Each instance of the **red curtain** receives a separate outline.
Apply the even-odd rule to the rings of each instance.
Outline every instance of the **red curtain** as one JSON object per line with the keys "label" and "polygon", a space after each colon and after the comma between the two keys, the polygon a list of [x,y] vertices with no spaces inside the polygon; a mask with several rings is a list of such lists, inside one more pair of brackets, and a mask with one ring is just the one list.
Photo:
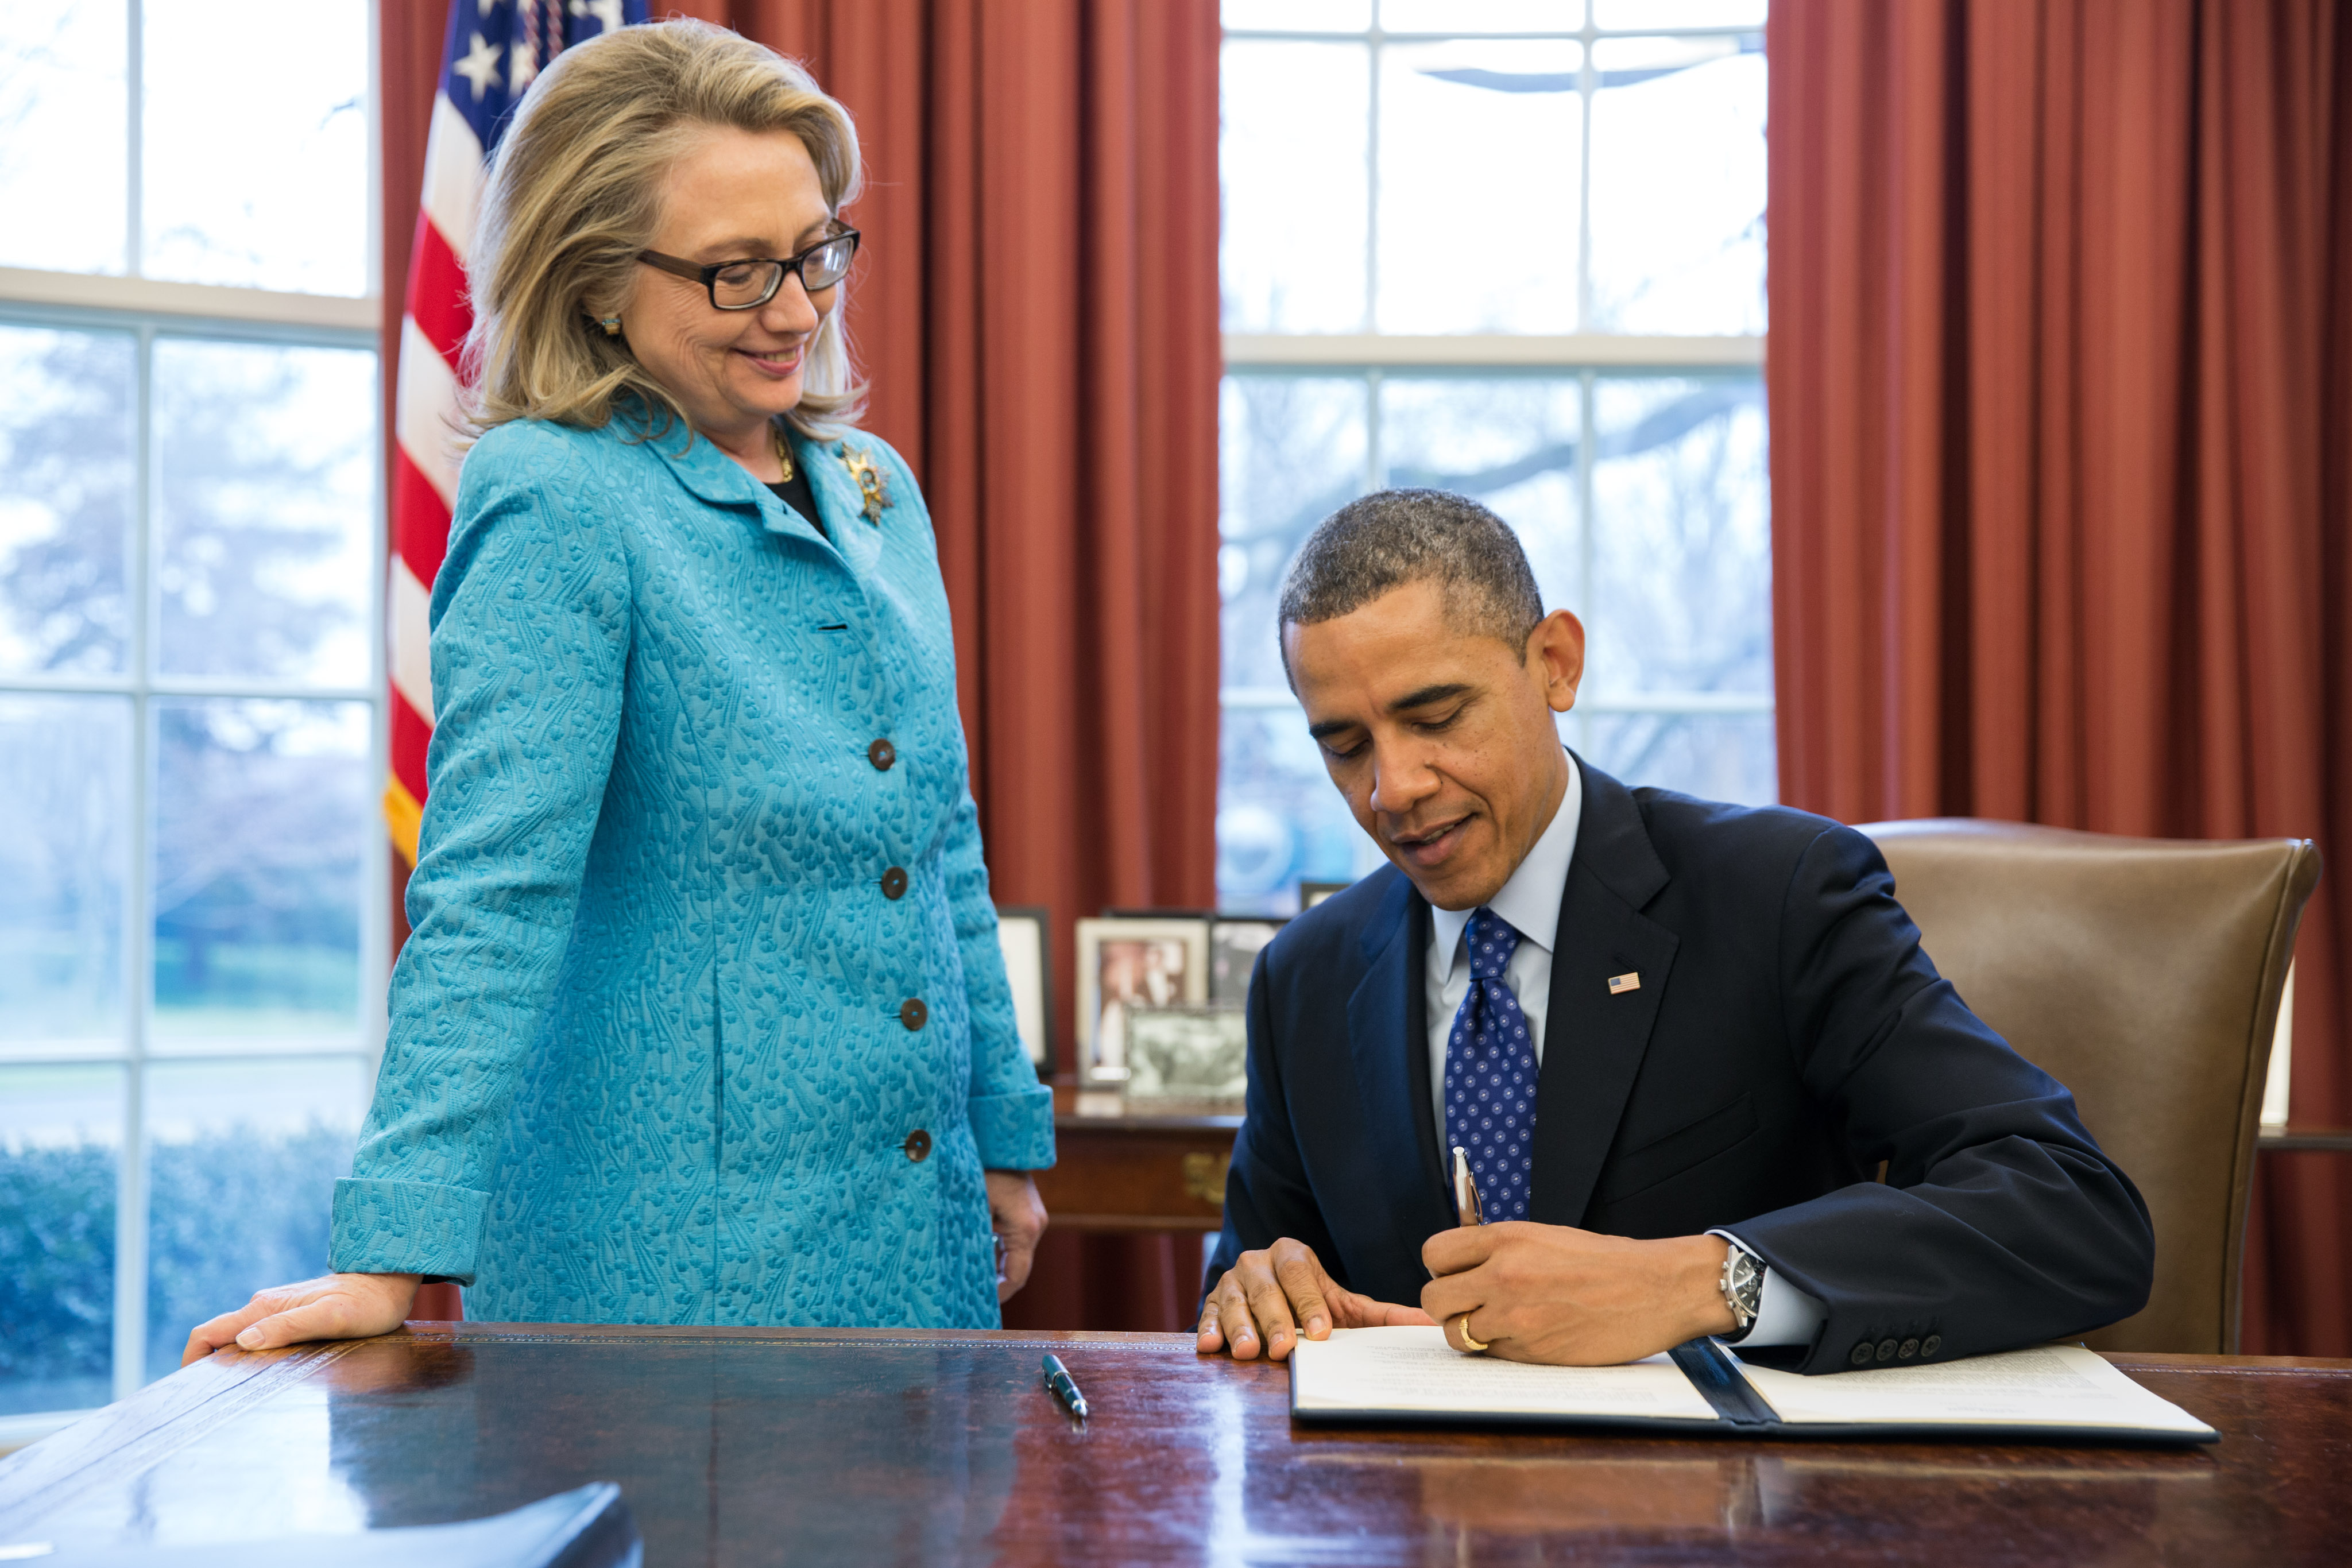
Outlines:
{"label": "red curtain", "polygon": [[[908,456],[932,507],[955,623],[960,693],[997,899],[1053,909],[1055,977],[1073,976],[1072,922],[1107,907],[1213,905],[1219,670],[1216,586],[1217,11],[1214,0],[1030,0],[982,6],[932,0],[687,0],[677,11],[730,26],[802,60],[858,120],[867,190],[852,213],[866,240],[847,296],[853,351],[874,389],[869,425]],[[1058,1237],[1007,1319],[1017,1327],[1188,1327],[1197,1290],[1197,1247],[1188,1239]],[[386,235],[386,287],[394,333],[439,41],[384,5]],[[1055,1038],[1072,1040],[1072,987],[1057,987]]]}
{"label": "red curtain", "polygon": [[[2311,836],[2332,867],[2306,916],[2298,948],[2293,1100],[2297,1123],[2352,1125],[2352,1019],[2342,985],[2352,934],[2342,888],[2352,862],[2352,9],[2323,0],[1775,0],[1771,11],[1769,354],[1779,728],[1783,799],[1849,821],[1958,813],[2171,837]],[[2352,1355],[2352,1159],[2264,1155],[2248,1248],[2246,1351]]]}

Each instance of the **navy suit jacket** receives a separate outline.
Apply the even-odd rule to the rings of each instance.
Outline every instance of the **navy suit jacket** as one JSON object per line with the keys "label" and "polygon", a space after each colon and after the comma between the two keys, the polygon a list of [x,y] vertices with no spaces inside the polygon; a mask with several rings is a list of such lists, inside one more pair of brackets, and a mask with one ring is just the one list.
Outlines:
{"label": "navy suit jacket", "polygon": [[[1534,1138],[1530,1219],[1641,1239],[1732,1228],[1768,1264],[1827,1308],[1800,1370],[1837,1371],[1913,1339],[1937,1361],[2081,1333],[2137,1312],[2150,1291],[2154,1239],[2145,1203],[2082,1124],[2070,1093],[1979,1020],[1926,956],[1876,847],[1853,830],[1794,810],[1738,808],[1622,784],[1586,765],[1582,815],[1557,931]],[[1209,1280],[1282,1236],[1307,1242],[1345,1287],[1387,1301],[1419,1302],[1425,1238],[1455,1223],[1434,1127],[1423,989],[1431,908],[1402,873],[1388,866],[1290,923],[1260,956],[1248,996],[1248,1094]],[[1612,995],[1607,978],[1631,971],[1640,988]]]}

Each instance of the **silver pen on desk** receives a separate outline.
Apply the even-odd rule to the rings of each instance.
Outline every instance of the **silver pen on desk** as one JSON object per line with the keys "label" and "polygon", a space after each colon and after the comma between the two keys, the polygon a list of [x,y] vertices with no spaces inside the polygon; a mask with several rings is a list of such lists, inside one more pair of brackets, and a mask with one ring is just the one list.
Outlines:
{"label": "silver pen on desk", "polygon": [[1043,1371],[1046,1385],[1067,1406],[1074,1415],[1083,1420],[1089,1415],[1086,1400],[1065,1365],[1055,1354],[1048,1354],[1043,1357]]}

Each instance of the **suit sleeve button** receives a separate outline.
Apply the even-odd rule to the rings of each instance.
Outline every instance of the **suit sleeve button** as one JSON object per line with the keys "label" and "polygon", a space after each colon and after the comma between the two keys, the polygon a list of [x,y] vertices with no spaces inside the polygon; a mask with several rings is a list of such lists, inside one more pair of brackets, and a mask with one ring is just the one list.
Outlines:
{"label": "suit sleeve button", "polygon": [[1875,1359],[1882,1363],[1893,1360],[1898,1348],[1898,1342],[1890,1337],[1881,1340],[1875,1347]]}
{"label": "suit sleeve button", "polygon": [[903,1003],[898,1014],[900,1022],[909,1031],[919,1031],[927,1023],[928,1012],[926,1005],[919,999],[910,998]]}
{"label": "suit sleeve button", "polygon": [[902,1149],[910,1162],[919,1164],[924,1161],[931,1150],[932,1141],[930,1134],[925,1129],[918,1128],[908,1134],[903,1143]]}
{"label": "suit sleeve button", "polygon": [[1870,1364],[1874,1354],[1874,1348],[1871,1343],[1865,1340],[1855,1344],[1849,1355],[1850,1365],[1860,1367]]}
{"label": "suit sleeve button", "polygon": [[1939,1352],[1942,1342],[1939,1334],[1929,1334],[1920,1343],[1920,1354],[1924,1357],[1932,1357]]}
{"label": "suit sleeve button", "polygon": [[1906,1361],[1915,1357],[1918,1352],[1921,1342],[1916,1337],[1904,1339],[1897,1352],[1898,1359]]}
{"label": "suit sleeve button", "polygon": [[894,764],[896,759],[895,747],[886,738],[877,738],[871,743],[866,752],[872,766],[878,770],[887,771]]}
{"label": "suit sleeve button", "polygon": [[908,876],[904,869],[894,866],[887,869],[880,881],[881,890],[886,898],[895,901],[903,896],[908,886]]}

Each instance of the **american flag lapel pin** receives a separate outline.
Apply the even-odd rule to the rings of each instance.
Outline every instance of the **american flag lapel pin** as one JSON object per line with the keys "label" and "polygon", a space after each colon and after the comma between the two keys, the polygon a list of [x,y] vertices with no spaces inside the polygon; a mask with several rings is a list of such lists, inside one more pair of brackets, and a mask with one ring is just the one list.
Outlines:
{"label": "american flag lapel pin", "polygon": [[1609,977],[1607,983],[1609,991],[1612,996],[1638,990],[1641,983],[1638,972],[1628,972]]}

